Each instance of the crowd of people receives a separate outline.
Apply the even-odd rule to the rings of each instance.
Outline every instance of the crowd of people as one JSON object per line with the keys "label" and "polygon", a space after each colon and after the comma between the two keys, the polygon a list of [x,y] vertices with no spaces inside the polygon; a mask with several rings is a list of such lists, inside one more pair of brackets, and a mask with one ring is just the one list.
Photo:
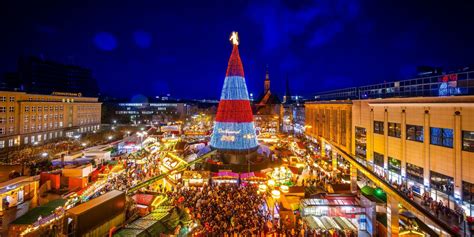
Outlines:
{"label": "crowd of people", "polygon": [[178,205],[182,205],[190,209],[191,215],[199,224],[195,231],[198,233],[213,234],[217,236],[231,235],[235,233],[241,235],[256,235],[261,233],[270,231],[272,225],[270,216],[264,204],[265,200],[264,196],[257,193],[257,188],[253,186],[223,185],[206,185],[201,188],[180,186],[173,192],[168,192],[169,197]]}

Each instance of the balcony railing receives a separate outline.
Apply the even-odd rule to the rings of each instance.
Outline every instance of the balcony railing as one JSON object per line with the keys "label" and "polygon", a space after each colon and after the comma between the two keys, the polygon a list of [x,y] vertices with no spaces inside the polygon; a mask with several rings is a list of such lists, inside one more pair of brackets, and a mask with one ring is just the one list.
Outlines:
{"label": "balcony railing", "polygon": [[474,71],[470,71],[464,72],[416,78],[401,81],[389,82],[358,87],[353,87],[349,88],[318,93],[312,98],[315,100],[346,100],[383,98],[406,97],[416,97],[423,96],[428,97],[439,96],[474,95]]}

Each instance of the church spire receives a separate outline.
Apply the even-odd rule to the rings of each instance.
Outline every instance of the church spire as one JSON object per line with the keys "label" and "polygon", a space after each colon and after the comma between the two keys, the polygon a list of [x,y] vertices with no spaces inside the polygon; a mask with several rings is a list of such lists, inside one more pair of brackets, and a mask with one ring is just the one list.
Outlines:
{"label": "church spire", "polygon": [[270,89],[270,81],[269,77],[268,64],[266,67],[266,71],[264,85],[264,94],[268,93],[268,92]]}

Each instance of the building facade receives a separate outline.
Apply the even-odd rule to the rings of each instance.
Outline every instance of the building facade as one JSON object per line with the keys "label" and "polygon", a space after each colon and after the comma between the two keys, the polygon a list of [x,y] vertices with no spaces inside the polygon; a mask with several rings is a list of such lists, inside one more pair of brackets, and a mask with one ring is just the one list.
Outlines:
{"label": "building facade", "polygon": [[[381,178],[393,183],[406,184],[418,195],[428,192],[434,200],[441,200],[453,210],[456,204],[462,205],[468,216],[474,216],[474,118],[474,96],[469,94],[473,86],[466,86],[471,79],[470,74],[460,73],[448,75],[448,81],[445,74],[437,78],[423,78],[418,81],[435,81],[428,86],[407,83],[413,88],[428,88],[429,91],[408,91],[404,88],[379,88],[366,91],[362,88],[346,90],[331,94],[321,95],[318,99],[325,98],[329,101],[315,101],[306,103],[306,135],[320,142],[322,155],[330,155],[331,147],[335,146],[351,155]],[[457,96],[443,96],[447,84],[452,94]],[[463,81],[449,84],[450,78],[456,79],[463,77]],[[419,94],[437,94],[436,96],[415,96]],[[386,93],[400,91],[391,97]],[[341,98],[353,98],[350,100],[338,100]],[[402,80],[398,85],[405,84]],[[440,91],[435,92],[433,88]]]}
{"label": "building facade", "polygon": [[15,146],[36,144],[60,137],[71,136],[75,133],[80,133],[99,129],[101,114],[101,104],[97,98],[87,97],[82,97],[80,93],[56,93],[52,95],[30,94],[23,92],[0,91],[0,149],[4,150]]}

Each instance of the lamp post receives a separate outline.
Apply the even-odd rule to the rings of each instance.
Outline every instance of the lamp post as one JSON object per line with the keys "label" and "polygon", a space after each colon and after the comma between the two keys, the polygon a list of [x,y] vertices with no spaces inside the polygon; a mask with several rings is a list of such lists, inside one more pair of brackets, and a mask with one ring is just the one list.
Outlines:
{"label": "lamp post", "polygon": [[281,194],[280,191],[275,189],[271,191],[271,195],[273,199],[272,212],[272,219],[274,219],[274,211],[276,204],[280,198]]}

